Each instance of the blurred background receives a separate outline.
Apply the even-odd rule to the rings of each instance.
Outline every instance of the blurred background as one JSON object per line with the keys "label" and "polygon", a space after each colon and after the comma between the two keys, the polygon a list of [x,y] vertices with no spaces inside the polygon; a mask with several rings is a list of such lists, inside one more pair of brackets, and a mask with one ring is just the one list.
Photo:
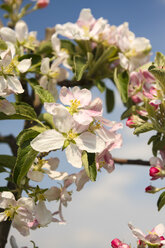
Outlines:
{"label": "blurred background", "polygon": [[[30,237],[22,237],[17,230],[12,228],[10,234],[14,235],[18,243],[19,247],[24,246],[33,247],[29,240],[33,240],[39,248],[51,247],[60,248],[96,248],[111,247],[110,243],[112,239],[117,238],[129,244],[132,243],[132,247],[136,247],[136,241],[133,237],[127,225],[129,221],[146,233],[159,223],[165,224],[165,208],[158,212],[156,204],[159,194],[153,195],[145,193],[145,187],[150,184],[149,171],[149,167],[129,165],[116,165],[115,170],[109,175],[105,170],[98,174],[97,181],[87,183],[82,191],[78,192],[74,191],[72,202],[69,202],[68,207],[63,209],[63,213],[67,223],[66,225],[60,225],[53,223],[46,228],[41,228],[35,231],[31,231]],[[118,26],[124,22],[129,22],[130,29],[138,37],[144,37],[150,40],[152,47],[152,55],[151,60],[153,60],[157,50],[165,54],[165,0],[114,0],[103,0],[99,1],[93,0],[51,0],[49,5],[46,9],[39,10],[24,18],[29,27],[29,31],[37,31],[39,40],[43,40],[46,27],[52,27],[58,24],[63,24],[67,22],[76,22],[82,8],[90,8],[94,17],[97,19],[100,17],[107,19],[110,24]],[[140,135],[140,137],[133,136],[133,131],[125,126],[125,121],[123,121],[124,127],[121,131],[123,138],[123,148],[113,151],[112,155],[119,158],[137,158],[149,160],[152,155],[151,147],[146,144],[151,135]],[[23,121],[0,121],[0,133],[5,135],[12,133],[16,135],[20,132],[23,126]],[[120,121],[120,117],[124,110],[124,108],[116,91],[115,97],[116,105],[114,111],[108,115],[104,110],[104,117],[114,121]],[[70,172],[72,166],[67,164],[65,159],[59,154],[61,168],[67,167]],[[0,145],[0,154],[11,154],[7,145]],[[100,96],[104,103],[104,92],[101,96],[97,89],[92,89],[94,97]],[[42,186],[49,187],[50,181],[46,176]],[[151,184],[158,187],[164,183],[160,179]],[[56,203],[51,203],[50,207],[52,211],[56,209]],[[2,185],[6,182],[1,178]],[[0,19],[3,13],[0,11]],[[110,81],[105,82],[110,85]],[[7,248],[11,247],[8,243]],[[57,156],[57,153],[53,155]]]}

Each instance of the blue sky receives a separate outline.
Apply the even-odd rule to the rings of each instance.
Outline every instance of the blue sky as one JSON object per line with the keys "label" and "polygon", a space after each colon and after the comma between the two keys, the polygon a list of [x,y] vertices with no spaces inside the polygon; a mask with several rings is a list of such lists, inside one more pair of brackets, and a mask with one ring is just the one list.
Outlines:
{"label": "blue sky", "polygon": [[[156,202],[158,195],[154,196],[145,194],[143,189],[150,183],[148,172],[148,168],[133,166],[116,166],[116,170],[110,175],[104,172],[98,176],[97,182],[88,184],[80,193],[75,192],[73,195],[73,200],[64,211],[64,215],[69,224],[64,226],[60,226],[53,224],[46,228],[42,228],[36,231],[32,231],[30,237],[26,238],[21,237],[18,232],[12,229],[11,231],[17,239],[19,247],[25,245],[30,246],[29,241],[33,239],[40,248],[50,247],[63,248],[69,247],[76,248],[91,248],[110,247],[110,241],[117,237],[126,242],[130,241],[135,242],[127,226],[127,222],[131,221],[145,232],[149,231],[153,227],[161,222],[165,224],[164,217],[165,209],[158,213],[156,207]],[[111,25],[119,25],[124,22],[129,22],[130,30],[134,32],[136,36],[148,38],[151,42],[153,49],[152,59],[154,58],[156,51],[165,52],[165,0],[104,0],[100,1],[92,0],[68,0],[51,0],[50,5],[46,8],[38,11],[29,16],[24,19],[27,23],[29,27],[29,31],[37,31],[39,40],[44,37],[44,29],[47,27],[52,27],[58,24],[62,24],[69,21],[74,22],[76,21],[82,8],[91,8],[93,14],[96,19],[100,17],[107,19]],[[139,138],[133,136],[131,130],[124,126],[123,132],[123,148],[114,152],[114,156],[148,159],[151,157],[150,147],[146,145],[149,135],[143,135]],[[18,133],[22,126],[22,121],[17,122],[13,122],[7,126],[5,121],[0,123],[0,132],[5,134],[10,133],[11,128],[13,133]],[[116,93],[116,105],[115,110],[111,115],[104,114],[106,118],[119,121],[120,115],[124,109],[118,96]],[[7,147],[1,145],[1,153],[8,153]],[[99,91],[95,91],[95,95],[99,95]],[[153,185],[159,185],[156,181]],[[44,183],[48,183],[47,178]],[[54,208],[53,203],[50,208]],[[7,244],[7,248],[11,247]],[[0,12],[1,17],[3,12]]]}

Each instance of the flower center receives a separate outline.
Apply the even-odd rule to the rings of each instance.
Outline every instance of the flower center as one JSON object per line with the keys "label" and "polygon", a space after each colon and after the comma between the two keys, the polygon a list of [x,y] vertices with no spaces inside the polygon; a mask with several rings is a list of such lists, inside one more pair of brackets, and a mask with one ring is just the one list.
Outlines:
{"label": "flower center", "polygon": [[68,132],[67,136],[67,140],[72,141],[77,137],[77,133],[74,133],[72,130],[72,129]]}
{"label": "flower center", "polygon": [[88,38],[89,34],[89,26],[83,25],[85,26],[82,26],[83,31],[84,31],[85,36],[87,36]]}
{"label": "flower center", "polygon": [[90,132],[94,132],[96,130],[101,128],[102,126],[100,121],[95,121],[97,120],[94,121],[90,124],[88,129]]}
{"label": "flower center", "polygon": [[75,100],[70,100],[71,106],[69,107],[69,111],[72,116],[73,114],[78,112],[78,109],[80,105],[80,100],[79,102],[76,98]]}
{"label": "flower center", "polygon": [[16,206],[16,207],[9,205],[9,209],[8,207],[4,212],[7,217],[11,220],[13,219],[14,215],[16,212],[16,210],[20,207]]}

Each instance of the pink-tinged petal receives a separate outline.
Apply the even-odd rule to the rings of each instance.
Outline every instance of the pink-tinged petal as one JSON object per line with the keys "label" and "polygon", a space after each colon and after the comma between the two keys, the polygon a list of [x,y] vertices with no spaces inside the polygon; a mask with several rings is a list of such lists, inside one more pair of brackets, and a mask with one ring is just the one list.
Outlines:
{"label": "pink-tinged petal", "polygon": [[163,161],[159,158],[155,157],[151,157],[153,158],[150,158],[150,165],[154,167],[156,166],[159,167],[163,167]]}
{"label": "pink-tinged petal", "polygon": [[10,102],[5,99],[1,100],[0,101],[0,112],[2,112],[6,114],[7,115],[12,115],[16,113],[16,111],[14,107]]}
{"label": "pink-tinged petal", "polygon": [[141,240],[145,240],[145,236],[141,230],[136,228],[130,223],[129,222],[128,226],[131,230],[133,234],[137,239]]}
{"label": "pink-tinged petal", "polygon": [[161,235],[162,237],[165,232],[165,228],[163,224],[159,224],[150,232],[156,233],[160,238]]}
{"label": "pink-tinged petal", "polygon": [[40,171],[35,171],[31,170],[27,173],[27,177],[33,181],[37,182],[41,182],[42,181],[44,176],[42,172]]}
{"label": "pink-tinged petal", "polygon": [[52,115],[56,115],[56,111],[57,107],[59,107],[65,109],[66,109],[63,105],[56,103],[44,103],[44,107],[47,112]]}
{"label": "pink-tinged petal", "polygon": [[10,28],[6,27],[2,27],[0,30],[0,35],[2,39],[2,40],[7,41],[14,43],[16,42],[16,38],[15,31]]}
{"label": "pink-tinged petal", "polygon": [[85,183],[89,181],[89,178],[86,173],[84,169],[82,170],[78,173],[76,175],[76,179],[75,183],[77,187],[77,189],[75,190],[79,191],[84,187]]}
{"label": "pink-tinged petal", "polygon": [[28,27],[26,23],[22,20],[21,20],[17,22],[15,27],[16,37],[19,42],[22,42],[28,38]]}
{"label": "pink-tinged petal", "polygon": [[95,130],[95,131],[101,139],[105,141],[106,142],[111,143],[115,141],[115,133],[112,132],[108,130],[103,127],[100,128]]}
{"label": "pink-tinged petal", "polygon": [[40,69],[42,74],[48,74],[50,68],[49,64],[50,62],[50,58],[46,57],[47,58],[43,58],[41,62],[41,66]]}
{"label": "pink-tinged petal", "polygon": [[59,200],[58,199],[60,198],[61,190],[58,188],[54,186],[52,187],[45,192],[44,193],[45,198],[49,201]]}
{"label": "pink-tinged petal", "polygon": [[52,150],[60,149],[63,145],[65,139],[63,135],[55,130],[48,130],[40,134],[33,140],[32,139],[31,145],[34,150],[41,152],[48,152]]}
{"label": "pink-tinged petal", "polygon": [[31,59],[25,59],[20,62],[19,63],[17,67],[20,72],[23,73],[24,73],[30,68],[31,64]]}
{"label": "pink-tinged petal", "polygon": [[18,205],[25,208],[30,212],[32,212],[34,209],[35,204],[34,203],[33,199],[29,197],[27,198],[28,197],[24,197],[20,198],[17,202]]}
{"label": "pink-tinged petal", "polygon": [[102,139],[95,135],[89,132],[85,132],[81,134],[75,139],[76,143],[76,144],[80,150],[86,150],[87,152],[92,153],[101,152],[105,147],[105,143]]}
{"label": "pink-tinged petal", "polygon": [[44,88],[44,89],[48,89],[48,82],[49,84],[48,77],[45,75],[41,77],[39,81],[40,86]]}
{"label": "pink-tinged petal", "polygon": [[73,117],[73,119],[77,122],[82,125],[89,125],[93,120],[93,119],[90,115],[89,116],[87,112],[89,111],[84,110],[80,110],[79,112],[74,114]]}
{"label": "pink-tinged petal", "polygon": [[89,9],[82,9],[80,13],[79,18],[78,17],[77,23],[80,27],[87,26],[91,26],[95,23],[95,19],[91,13],[91,10]]}
{"label": "pink-tinged petal", "polygon": [[63,86],[60,91],[59,97],[61,102],[65,105],[69,105],[70,106],[71,105],[71,101],[74,100],[74,99],[71,89],[66,88],[68,87]]}
{"label": "pink-tinged petal", "polygon": [[13,76],[9,76],[8,78],[7,76],[8,88],[8,89],[15,93],[19,93],[20,94],[24,92],[24,89],[23,89],[21,84],[17,77]]}
{"label": "pink-tinged petal", "polygon": [[76,145],[72,143],[70,143],[70,144],[65,150],[66,156],[69,163],[73,165],[73,166],[77,168],[81,168],[82,167],[81,152],[78,148],[77,145]]}
{"label": "pink-tinged petal", "polygon": [[81,89],[77,86],[76,86],[72,88],[72,91],[74,99],[78,99],[76,100],[80,101],[81,106],[88,106],[90,104],[92,97],[91,92],[87,89]]}
{"label": "pink-tinged petal", "polygon": [[[88,108],[91,110],[92,110],[97,113],[97,115],[102,115],[103,110],[102,101],[100,98],[96,98],[90,103]],[[94,115],[96,116],[96,114]]]}
{"label": "pink-tinged petal", "polygon": [[42,201],[40,201],[36,207],[35,210],[35,215],[38,222],[40,226],[47,226],[52,220],[52,216],[51,212],[47,209],[44,202]]}

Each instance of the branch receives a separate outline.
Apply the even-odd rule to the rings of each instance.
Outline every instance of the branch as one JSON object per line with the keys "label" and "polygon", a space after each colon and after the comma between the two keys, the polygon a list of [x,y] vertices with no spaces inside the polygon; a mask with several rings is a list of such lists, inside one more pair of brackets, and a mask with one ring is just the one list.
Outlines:
{"label": "branch", "polygon": [[58,85],[62,87],[63,86],[69,87],[80,86],[84,86],[89,87],[90,85],[90,88],[93,84],[93,81],[91,80],[81,79],[80,81],[72,80],[64,80],[57,83]]}
{"label": "branch", "polygon": [[150,165],[149,161],[147,161],[139,159],[125,159],[117,158],[113,158],[114,162],[121,165],[126,165],[124,164],[133,165],[147,166],[151,166]]}

